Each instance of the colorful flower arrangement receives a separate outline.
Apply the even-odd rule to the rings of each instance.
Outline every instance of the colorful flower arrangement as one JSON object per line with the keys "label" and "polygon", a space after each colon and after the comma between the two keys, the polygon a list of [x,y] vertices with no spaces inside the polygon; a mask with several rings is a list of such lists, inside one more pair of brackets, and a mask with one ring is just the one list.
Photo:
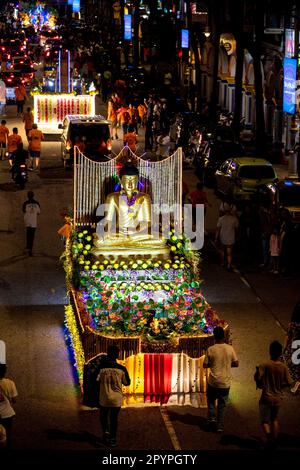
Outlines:
{"label": "colorful flower arrangement", "polygon": [[[155,283],[117,283],[111,282],[107,283],[92,276],[86,276],[81,278],[80,300],[85,303],[91,319],[91,326],[102,331],[107,334],[126,335],[141,333],[165,339],[178,334],[200,334],[206,324],[204,315],[205,301],[199,289],[199,284],[195,280],[190,286],[188,282],[182,280],[176,283],[166,284],[159,289]],[[154,292],[167,292],[167,296],[155,299]]]}
{"label": "colorful flower arrangement", "polygon": [[214,326],[221,323],[215,311],[211,309],[202,295],[198,273],[199,258],[188,248],[188,242],[184,236],[177,236],[173,230],[169,233],[170,239],[166,242],[170,247],[170,259],[132,259],[116,261],[100,260],[94,257],[92,250],[95,236],[89,228],[81,231],[73,231],[65,252],[62,256],[66,272],[68,288],[76,289],[78,303],[85,306],[90,327],[107,335],[120,336],[134,336],[139,335],[148,340],[170,340],[175,339],[182,335],[189,336],[197,336],[212,332]]}

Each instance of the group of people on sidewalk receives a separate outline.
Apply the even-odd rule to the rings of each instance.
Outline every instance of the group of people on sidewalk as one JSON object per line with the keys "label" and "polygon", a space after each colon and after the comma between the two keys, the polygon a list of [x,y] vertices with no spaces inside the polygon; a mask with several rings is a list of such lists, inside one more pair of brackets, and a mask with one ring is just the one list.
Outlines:
{"label": "group of people on sidewalk", "polygon": [[233,257],[235,252],[238,264],[245,266],[253,264],[260,268],[276,275],[281,274],[285,276],[293,274],[297,268],[295,265],[295,260],[297,256],[297,227],[293,222],[289,211],[284,209],[279,213],[272,212],[262,205],[258,205],[250,202],[245,204],[238,210],[233,201],[226,197],[221,203],[219,209],[219,218],[217,224],[215,235],[215,240],[216,246],[220,254],[221,264],[230,271],[233,269]]}
{"label": "group of people on sidewalk", "polygon": [[118,139],[118,128],[122,129],[122,135],[124,146],[128,146],[134,153],[137,149],[138,135],[138,131],[140,128],[145,130],[145,151],[154,152],[158,159],[169,156],[171,148],[171,141],[169,133],[170,127],[170,117],[166,101],[150,96],[144,99],[136,105],[131,103],[127,105],[118,95],[118,93],[114,93],[108,98],[107,118],[111,125],[111,139]]}

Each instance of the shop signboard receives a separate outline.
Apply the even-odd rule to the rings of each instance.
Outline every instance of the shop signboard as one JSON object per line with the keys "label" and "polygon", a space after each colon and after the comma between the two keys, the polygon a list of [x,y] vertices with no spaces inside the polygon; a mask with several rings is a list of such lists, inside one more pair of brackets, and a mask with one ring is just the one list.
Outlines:
{"label": "shop signboard", "polygon": [[283,111],[290,114],[295,114],[296,108],[296,98],[297,76],[297,59],[292,58],[288,58],[284,57],[284,72],[283,95]]}
{"label": "shop signboard", "polygon": [[132,38],[132,19],[131,15],[127,14],[125,14],[124,17],[124,39],[127,40],[131,40]]}
{"label": "shop signboard", "polygon": [[181,32],[181,47],[182,49],[186,48],[185,49],[189,48],[189,31],[186,29],[182,29]]}

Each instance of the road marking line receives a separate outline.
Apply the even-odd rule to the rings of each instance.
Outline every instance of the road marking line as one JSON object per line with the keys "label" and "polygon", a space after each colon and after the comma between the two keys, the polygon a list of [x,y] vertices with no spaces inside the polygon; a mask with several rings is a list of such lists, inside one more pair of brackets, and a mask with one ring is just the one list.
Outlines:
{"label": "road marking line", "polygon": [[160,410],[160,412],[164,422],[167,431],[170,437],[173,446],[175,450],[180,451],[178,450],[182,450],[179,441],[172,423],[169,416],[167,409],[167,407],[162,407],[161,405]]}
{"label": "road marking line", "polygon": [[287,331],[284,327],[280,322],[279,320],[276,320],[276,323],[281,329],[284,333],[287,333]]}
{"label": "road marking line", "polygon": [[247,280],[242,276],[240,276],[240,278],[245,285],[249,288],[251,288],[251,287]]}

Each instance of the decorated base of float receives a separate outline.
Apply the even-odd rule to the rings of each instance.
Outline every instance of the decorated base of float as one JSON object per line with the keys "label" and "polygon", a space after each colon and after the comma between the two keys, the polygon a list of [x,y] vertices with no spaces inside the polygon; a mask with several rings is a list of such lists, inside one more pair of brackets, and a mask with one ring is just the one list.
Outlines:
{"label": "decorated base of float", "polygon": [[[119,182],[118,171],[128,157],[128,149],[123,149],[118,156],[107,162],[93,162],[76,149],[74,172],[74,213],[66,241],[66,249],[62,256],[70,302],[65,308],[65,323],[68,342],[73,351],[74,363],[83,392],[83,404],[89,408],[98,404],[96,379],[102,355],[106,353],[108,345],[115,344],[120,348],[120,362],[127,367],[131,380],[131,385],[124,388],[125,405],[143,405],[151,403],[166,404],[181,404],[205,407],[207,369],[203,368],[204,355],[208,347],[214,343],[212,331],[218,324],[224,327],[228,340],[229,328],[205,300],[201,288],[198,252],[191,250],[189,241],[178,226],[171,228],[165,241],[168,255],[161,255],[153,253],[131,252],[106,255],[99,255],[95,249],[97,242],[97,207],[105,201],[107,195],[115,190]],[[179,148],[173,155],[160,162],[146,162],[133,154],[129,155],[139,171],[139,182],[144,191],[150,195],[156,208],[164,204],[181,208],[182,168],[182,154]],[[174,220],[182,221],[182,214],[178,213]]]}

